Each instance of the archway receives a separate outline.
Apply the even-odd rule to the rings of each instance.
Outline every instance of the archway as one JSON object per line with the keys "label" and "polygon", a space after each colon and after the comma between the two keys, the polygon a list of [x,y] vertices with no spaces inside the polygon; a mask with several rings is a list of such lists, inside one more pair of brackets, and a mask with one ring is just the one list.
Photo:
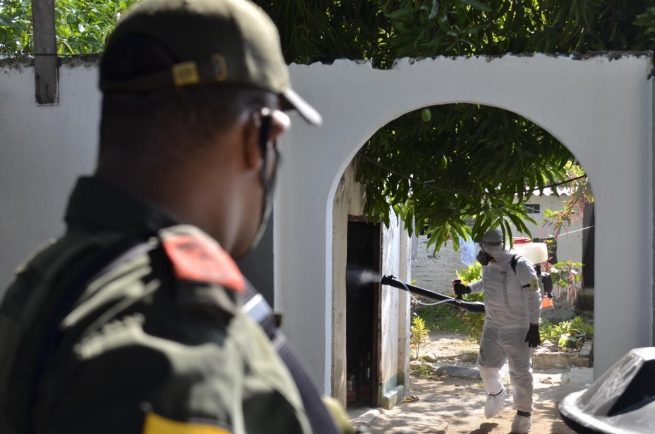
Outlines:
{"label": "archway", "polygon": [[[554,280],[555,308],[542,313],[544,336],[562,329],[553,324],[574,318],[574,299],[583,282],[568,280],[581,275],[582,239],[579,229],[582,205],[593,198],[582,169],[568,149],[541,128],[518,115],[497,108],[472,104],[454,104],[428,107],[405,114],[379,129],[360,151],[342,176],[335,196],[333,213],[332,360],[332,394],[350,406],[390,406],[406,393],[410,371],[408,353],[410,314],[407,292],[366,280],[372,271],[439,292],[451,293],[451,281],[460,271],[467,280],[479,280],[481,271],[472,251],[465,266],[451,243],[461,244],[463,233],[479,236],[484,229],[480,223],[495,225],[505,221],[505,229],[514,236],[544,237],[547,230],[552,254],[539,260],[526,249],[536,245],[515,246],[517,255],[526,255]],[[428,329],[435,331],[445,326],[468,330],[468,338],[480,339],[482,316],[457,312],[448,306],[420,307],[415,303],[412,312],[423,318]],[[422,247],[423,259],[415,258],[403,228],[410,228],[414,240],[419,232],[432,233],[430,247]],[[550,232],[545,217],[546,209],[561,210],[564,200],[553,194],[555,186],[567,199],[566,210],[551,221],[565,223]],[[543,364],[558,348],[556,339],[554,346],[548,343],[549,355],[536,354],[535,363]],[[439,254],[440,262],[426,255],[426,250]],[[575,323],[587,327],[589,323],[580,316]],[[422,373],[431,370],[434,365],[422,365]],[[575,343],[582,346],[581,336]]]}
{"label": "archway", "polygon": [[596,239],[596,315],[595,370],[598,375],[631,348],[652,344],[652,168],[651,163],[652,83],[646,79],[651,69],[650,57],[634,55],[611,61],[607,55],[578,59],[537,55],[532,57],[473,58],[402,60],[391,71],[374,70],[367,64],[339,61],[331,65],[298,66],[292,69],[294,83],[323,113],[326,125],[317,132],[297,122],[284,142],[285,166],[280,178],[280,195],[276,198],[274,237],[276,307],[286,312],[286,331],[326,390],[330,394],[331,326],[332,203],[340,176],[357,151],[378,128],[404,113],[426,106],[462,102],[484,104],[515,112],[541,126],[569,148],[583,164],[593,181],[597,200]]}

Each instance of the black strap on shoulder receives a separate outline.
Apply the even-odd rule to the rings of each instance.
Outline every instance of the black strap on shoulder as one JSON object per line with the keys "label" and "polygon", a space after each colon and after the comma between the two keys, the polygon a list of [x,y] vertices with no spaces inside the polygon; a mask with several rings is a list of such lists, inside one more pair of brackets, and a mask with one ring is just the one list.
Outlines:
{"label": "black strap on shoulder", "polygon": [[[516,255],[513,255],[510,263],[513,271],[516,275],[516,268],[518,261],[521,257],[521,256],[514,254]],[[522,285],[521,288],[530,288],[530,284],[525,284],[527,285]]]}
{"label": "black strap on shoulder", "polygon": [[273,344],[282,360],[285,364],[295,382],[298,389],[312,428],[312,432],[316,434],[335,434],[339,433],[334,421],[323,402],[317,386],[295,351],[286,338],[276,326],[272,310],[261,294],[256,291],[252,285],[248,284],[244,304],[242,310],[252,319],[260,325]]}
{"label": "black strap on shoulder", "polygon": [[516,255],[513,255],[510,263],[513,271],[516,275],[516,267],[520,256],[515,254]]}

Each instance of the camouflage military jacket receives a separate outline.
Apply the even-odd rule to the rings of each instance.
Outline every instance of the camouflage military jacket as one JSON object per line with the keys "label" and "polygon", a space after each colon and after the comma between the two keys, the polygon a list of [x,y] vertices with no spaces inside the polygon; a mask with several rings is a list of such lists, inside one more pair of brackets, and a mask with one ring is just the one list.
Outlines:
{"label": "camouflage military jacket", "polygon": [[192,226],[182,226],[164,211],[97,178],[81,178],[74,189],[66,214],[67,231],[61,238],[45,248],[19,270],[0,307],[0,432],[9,434],[28,433],[169,433],[304,433],[310,431],[299,393],[288,372],[259,326],[240,311],[240,294],[246,283],[228,254],[211,238]]}

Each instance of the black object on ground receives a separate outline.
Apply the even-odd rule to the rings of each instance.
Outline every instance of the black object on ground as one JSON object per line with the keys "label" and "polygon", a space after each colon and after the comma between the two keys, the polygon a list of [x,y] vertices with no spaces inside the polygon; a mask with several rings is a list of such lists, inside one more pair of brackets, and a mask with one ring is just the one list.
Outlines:
{"label": "black object on ground", "polygon": [[566,424],[578,433],[626,434],[631,433],[642,434],[653,433],[655,428],[655,347],[634,348],[599,378],[587,389],[570,394],[563,399],[559,407],[560,414]]}

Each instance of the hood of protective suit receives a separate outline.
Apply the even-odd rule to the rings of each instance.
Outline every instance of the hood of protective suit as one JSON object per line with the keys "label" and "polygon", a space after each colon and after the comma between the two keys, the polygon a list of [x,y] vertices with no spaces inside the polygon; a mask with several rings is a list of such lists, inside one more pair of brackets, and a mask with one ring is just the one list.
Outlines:
{"label": "hood of protective suit", "polygon": [[494,259],[498,259],[505,251],[504,242],[504,238],[501,230],[497,228],[493,228],[488,231],[484,234],[480,240],[480,245],[481,249]]}

